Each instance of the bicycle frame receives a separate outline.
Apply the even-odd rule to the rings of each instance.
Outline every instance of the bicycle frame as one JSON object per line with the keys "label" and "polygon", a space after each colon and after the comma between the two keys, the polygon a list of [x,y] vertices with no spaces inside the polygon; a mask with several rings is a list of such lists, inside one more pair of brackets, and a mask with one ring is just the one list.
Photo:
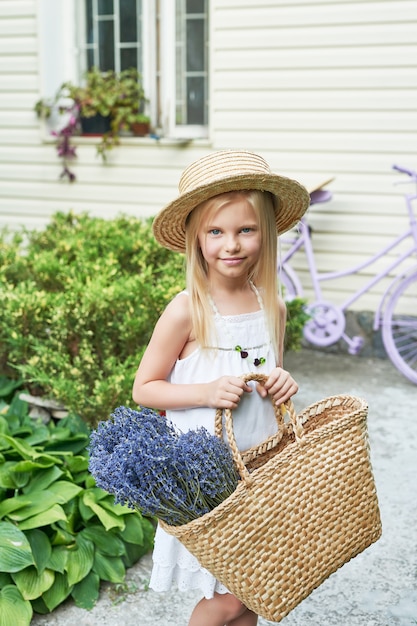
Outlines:
{"label": "bicycle frame", "polygon": [[[303,247],[305,252],[316,299],[322,301],[322,294],[321,283],[357,273],[374,263],[399,246],[401,242],[410,237],[414,240],[412,245],[367,282],[363,287],[355,292],[338,307],[343,311],[385,277],[398,267],[407,259],[417,252],[417,221],[413,211],[412,202],[417,199],[417,194],[407,194],[405,198],[409,215],[410,227],[396,238],[388,245],[365,261],[342,271],[321,273],[317,270],[312,242],[309,227],[305,218],[299,222],[299,233],[294,238],[282,237],[281,241],[290,244],[290,248],[283,254],[280,264],[285,268],[290,259]],[[396,275],[383,294],[374,318],[374,331],[379,329],[382,311],[385,300],[393,285],[403,274]],[[298,283],[297,287],[302,294],[302,288],[298,281],[293,281]],[[286,270],[293,277],[294,272]]]}

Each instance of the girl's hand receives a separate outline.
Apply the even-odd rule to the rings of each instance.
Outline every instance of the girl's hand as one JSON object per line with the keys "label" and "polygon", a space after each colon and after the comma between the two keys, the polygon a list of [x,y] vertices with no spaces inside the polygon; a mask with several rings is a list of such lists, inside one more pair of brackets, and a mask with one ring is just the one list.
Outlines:
{"label": "girl's hand", "polygon": [[268,394],[272,396],[276,405],[279,406],[289,400],[292,396],[296,394],[298,390],[298,385],[289,373],[281,367],[276,367],[271,373],[264,385],[257,385],[258,394],[265,398]]}
{"label": "girl's hand", "polygon": [[206,406],[213,408],[228,409],[236,409],[244,392],[251,392],[252,388],[239,377],[229,376],[224,376],[207,384],[207,402]]}

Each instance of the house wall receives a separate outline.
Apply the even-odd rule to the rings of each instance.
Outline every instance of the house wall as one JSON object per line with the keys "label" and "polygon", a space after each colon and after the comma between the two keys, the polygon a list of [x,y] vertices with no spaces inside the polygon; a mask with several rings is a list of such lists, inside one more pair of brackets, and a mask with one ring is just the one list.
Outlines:
{"label": "house wall", "polygon": [[[385,245],[408,224],[400,189],[392,185],[399,178],[390,170],[393,162],[417,168],[417,3],[413,0],[364,1],[296,0],[281,2],[274,0],[211,0],[211,118],[210,141],[182,141],[126,138],[111,152],[105,165],[97,158],[95,140],[80,138],[77,142],[76,183],[58,180],[61,169],[52,140],[34,115],[33,106],[41,94],[40,49],[38,3],[34,0],[1,0],[0,15],[0,224],[41,228],[55,211],[87,211],[92,215],[109,218],[122,212],[148,217],[175,196],[181,170],[193,160],[213,149],[246,148],[261,153],[276,171],[294,177],[310,187],[334,175],[332,202],[312,207],[308,216],[313,227],[318,269],[325,271],[353,266]],[[368,271],[327,285],[324,298],[340,302],[383,264],[379,262]],[[351,306],[360,310],[375,310],[382,285]],[[301,272],[307,295],[312,292],[303,257],[292,264]]]}

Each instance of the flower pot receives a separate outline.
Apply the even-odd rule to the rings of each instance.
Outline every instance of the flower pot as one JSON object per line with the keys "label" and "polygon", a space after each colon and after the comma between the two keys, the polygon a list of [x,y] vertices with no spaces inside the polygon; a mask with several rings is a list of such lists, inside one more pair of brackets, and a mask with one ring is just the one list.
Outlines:
{"label": "flower pot", "polygon": [[148,135],[150,130],[150,126],[149,122],[135,122],[130,125],[130,129],[134,136],[144,136]]}
{"label": "flower pot", "polygon": [[100,114],[98,114],[92,117],[80,117],[81,130],[83,135],[96,136],[100,136],[110,131],[111,129],[111,120],[110,116],[105,117]]}

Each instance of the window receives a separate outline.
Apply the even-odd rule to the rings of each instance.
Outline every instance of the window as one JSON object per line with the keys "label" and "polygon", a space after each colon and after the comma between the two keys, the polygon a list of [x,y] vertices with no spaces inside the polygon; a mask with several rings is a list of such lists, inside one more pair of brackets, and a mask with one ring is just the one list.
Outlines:
{"label": "window", "polygon": [[143,30],[142,23],[142,0],[84,0],[81,6],[79,42],[81,47],[84,51],[84,57],[80,60],[85,70],[95,66],[104,71],[111,70],[119,71],[135,66],[142,73],[142,34]]}
{"label": "window", "polygon": [[187,138],[207,136],[208,116],[208,0],[78,0],[78,21],[79,75],[94,65],[104,71],[111,69],[118,72],[129,67],[136,67],[142,75],[146,94],[148,98],[152,122],[163,135]]}
{"label": "window", "polygon": [[208,64],[207,43],[207,25],[206,0],[178,0],[176,14],[176,124],[202,125],[206,126],[208,122],[208,103],[207,84],[208,80],[207,69]]}

